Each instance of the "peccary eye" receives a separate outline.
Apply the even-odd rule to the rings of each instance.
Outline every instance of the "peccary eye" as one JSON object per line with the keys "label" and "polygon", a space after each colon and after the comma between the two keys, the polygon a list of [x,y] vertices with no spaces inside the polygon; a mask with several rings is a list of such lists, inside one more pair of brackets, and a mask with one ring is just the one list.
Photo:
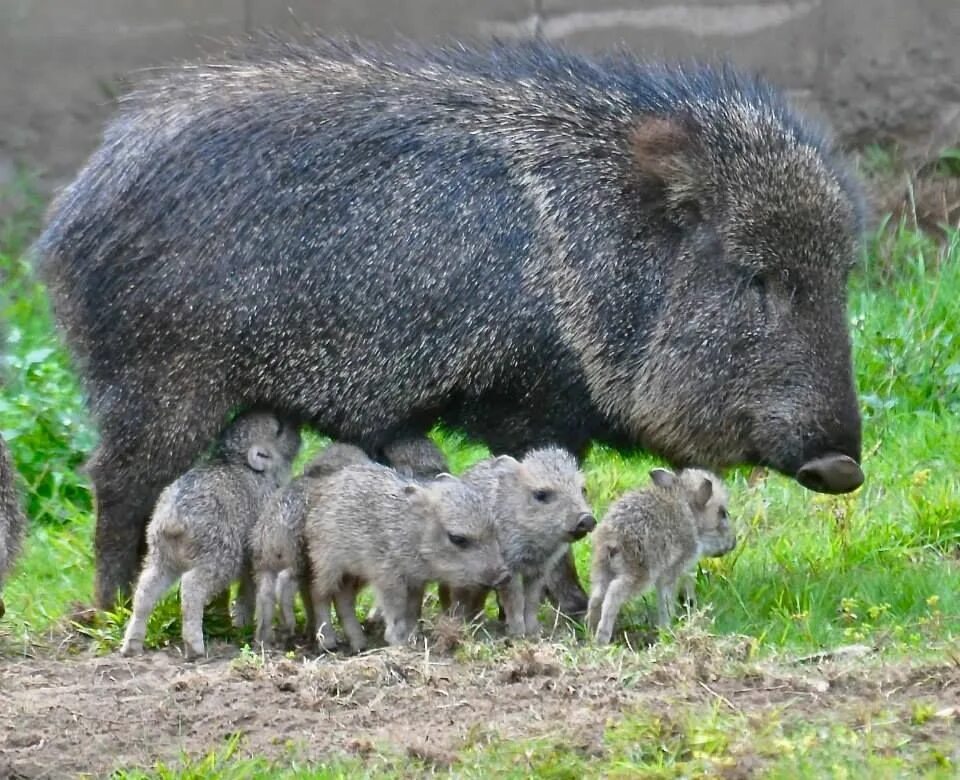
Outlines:
{"label": "peccary eye", "polygon": [[538,489],[533,491],[533,496],[535,500],[541,503],[547,503],[551,499],[553,495],[552,491],[545,489]]}
{"label": "peccary eye", "polygon": [[718,510],[718,514],[721,520],[726,520],[728,517],[728,513],[726,509],[722,507]]}
{"label": "peccary eye", "polygon": [[468,548],[470,540],[466,537],[458,534],[448,533],[448,537],[451,543],[458,548],[463,549]]}

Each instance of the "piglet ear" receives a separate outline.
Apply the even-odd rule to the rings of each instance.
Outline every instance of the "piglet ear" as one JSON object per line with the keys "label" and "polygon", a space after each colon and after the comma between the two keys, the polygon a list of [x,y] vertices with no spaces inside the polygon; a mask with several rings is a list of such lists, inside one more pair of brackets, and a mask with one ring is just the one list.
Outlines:
{"label": "piglet ear", "polygon": [[258,473],[266,470],[272,457],[270,453],[265,449],[257,445],[252,445],[247,452],[247,461],[250,468]]}
{"label": "piglet ear", "polygon": [[713,494],[713,487],[712,482],[708,479],[703,479],[694,494],[694,503],[696,507],[701,509],[705,507]]}
{"label": "piglet ear", "polygon": [[650,471],[649,473],[652,480],[655,485],[662,488],[669,488],[675,485],[677,481],[676,475],[672,472],[666,469],[661,468],[657,468]]}
{"label": "piglet ear", "polygon": [[438,490],[442,489],[431,485],[411,482],[405,485],[402,490],[407,499],[416,504],[425,505],[436,504],[439,499]]}

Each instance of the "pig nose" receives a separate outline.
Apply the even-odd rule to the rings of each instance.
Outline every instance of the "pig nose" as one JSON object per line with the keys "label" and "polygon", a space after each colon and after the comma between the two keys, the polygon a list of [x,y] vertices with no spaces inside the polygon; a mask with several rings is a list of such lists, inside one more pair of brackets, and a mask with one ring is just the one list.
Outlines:
{"label": "pig nose", "polygon": [[578,521],[573,534],[576,539],[582,538],[595,529],[597,524],[595,519],[591,513],[584,513],[579,516]]}
{"label": "pig nose", "polygon": [[503,569],[496,575],[496,579],[492,582],[492,587],[499,588],[504,586],[509,583],[512,578],[510,571],[506,569]]}
{"label": "pig nose", "polygon": [[796,475],[797,481],[805,487],[816,492],[838,494],[851,492],[860,486],[864,480],[864,475],[859,465],[850,456],[834,453],[814,459],[801,466]]}

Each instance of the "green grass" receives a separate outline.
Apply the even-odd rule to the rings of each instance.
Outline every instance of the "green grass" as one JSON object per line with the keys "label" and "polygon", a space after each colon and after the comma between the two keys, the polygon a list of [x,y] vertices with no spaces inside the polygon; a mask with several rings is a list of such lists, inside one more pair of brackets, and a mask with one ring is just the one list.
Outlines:
{"label": "green grass", "polygon": [[[904,227],[885,226],[871,243],[851,286],[850,316],[863,414],[866,485],[852,496],[817,496],[774,474],[750,488],[743,469],[730,474],[733,516],[740,522],[742,543],[733,555],[704,563],[699,584],[701,602],[708,605],[713,632],[753,637],[757,654],[801,653],[856,641],[904,655],[950,645],[960,634],[960,307],[960,235],[954,230],[942,244]],[[12,448],[32,525],[26,549],[5,590],[8,613],[0,627],[0,635],[13,648],[57,636],[74,602],[88,600],[92,591],[91,498],[88,483],[78,469],[95,442],[76,379],[55,337],[45,296],[19,256],[35,227],[36,209],[28,197],[25,214],[0,227],[0,278],[4,279],[0,313],[7,327],[2,362],[6,384],[0,396],[0,430]],[[651,776],[689,775],[719,767],[749,739],[756,740],[775,776],[894,776],[908,770],[946,777],[950,762],[936,745],[898,744],[896,727],[869,730],[851,723],[775,717],[761,726],[733,713],[718,711],[705,718],[639,713],[609,727],[602,759],[547,741],[525,743],[488,741],[463,750],[451,771],[459,777],[527,777],[626,776],[641,768]],[[600,516],[622,491],[644,484],[655,459],[596,446],[585,464],[590,499]],[[240,759],[227,749],[174,767],[157,766],[150,775],[121,774],[117,777],[274,777],[280,770],[264,759]],[[286,777],[399,776],[424,769],[409,758],[380,758],[382,765],[352,759],[323,768],[284,764]],[[151,620],[148,645],[159,646],[178,640],[179,618],[175,593],[168,596]],[[456,434],[433,432],[457,473],[487,452]],[[123,610],[83,629],[106,651],[116,646],[126,614]],[[645,627],[647,606],[639,600],[623,612],[623,627],[630,631]],[[580,574],[588,575],[589,542],[577,546]],[[209,625],[214,634],[232,635],[226,621]],[[312,436],[304,460],[323,442]]]}

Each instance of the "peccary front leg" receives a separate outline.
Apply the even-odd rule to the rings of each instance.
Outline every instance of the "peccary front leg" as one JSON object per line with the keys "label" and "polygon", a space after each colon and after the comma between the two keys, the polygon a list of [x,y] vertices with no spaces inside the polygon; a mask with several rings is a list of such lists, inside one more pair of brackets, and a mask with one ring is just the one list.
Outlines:
{"label": "peccary front leg", "polygon": [[683,573],[674,569],[670,569],[660,575],[657,579],[656,585],[657,593],[657,619],[656,623],[658,627],[664,627],[670,624],[674,616],[677,597],[677,590],[678,580]]}
{"label": "peccary front leg", "polygon": [[274,606],[281,587],[274,572],[270,571],[259,571],[257,575],[255,612],[255,643],[264,646],[270,646],[273,641],[273,620]]}
{"label": "peccary front leg", "polygon": [[572,550],[568,550],[564,556],[548,571],[545,579],[546,589],[551,599],[556,605],[559,611],[571,617],[580,617],[585,613],[588,603],[588,598],[579,581],[573,557]]}
{"label": "peccary front leg", "polygon": [[[312,588],[310,582],[307,578],[301,576],[299,586],[300,593],[305,615],[306,627],[305,625],[307,637],[314,637],[317,631],[316,614],[312,594]],[[295,630],[295,621],[291,620],[292,631]]]}
{"label": "peccary front leg", "polygon": [[422,611],[422,607],[425,591],[425,584],[408,587],[406,601],[407,605],[406,610],[406,619],[407,623],[410,627],[410,632],[407,639],[408,643],[414,643],[419,642],[422,638],[420,623]]}
{"label": "peccary front leg", "polygon": [[348,577],[339,591],[335,595],[335,603],[340,623],[354,652],[359,653],[366,649],[366,639],[364,631],[356,615],[356,607],[357,585]]}
{"label": "peccary front leg", "polygon": [[410,640],[415,628],[410,619],[409,611],[410,594],[406,583],[398,580],[392,580],[376,584],[375,589],[377,602],[380,606],[385,624],[385,640],[392,645],[404,645]]}
{"label": "peccary front leg", "polygon": [[544,577],[524,578],[524,619],[526,634],[532,637],[540,636],[542,629],[538,618],[539,608],[543,598],[544,586]]}
{"label": "peccary front leg", "polygon": [[681,578],[681,590],[685,609],[688,614],[694,611],[697,605],[696,582],[696,570],[684,572]]}
{"label": "peccary front leg", "polygon": [[596,633],[600,620],[602,604],[613,577],[611,572],[607,568],[599,569],[595,566],[592,576],[591,590],[586,617],[586,624],[588,631],[592,634]]}
{"label": "peccary front leg", "polygon": [[613,579],[606,591],[603,599],[600,618],[597,629],[596,636],[597,641],[602,644],[609,644],[612,638],[616,620],[623,605],[630,597],[634,591],[634,584],[630,578],[624,575],[620,575]]}
{"label": "peccary front leg", "polygon": [[525,588],[520,575],[515,574],[507,584],[497,590],[500,601],[505,614],[507,633],[511,636],[522,636],[526,633],[525,620],[525,606],[524,602]]}
{"label": "peccary front leg", "polygon": [[120,652],[126,656],[138,654],[142,651],[148,620],[157,602],[176,579],[176,573],[162,566],[157,561],[151,561],[141,574],[134,597],[132,614],[126,630]]}
{"label": "peccary front leg", "polygon": [[335,650],[338,644],[330,606],[334,594],[314,581],[311,586],[310,597],[312,603],[313,623],[315,627],[315,634],[317,643],[322,650],[330,651]]}
{"label": "peccary front leg", "polygon": [[252,570],[248,563],[244,565],[240,579],[237,598],[234,605],[233,618],[233,624],[235,628],[244,628],[250,624],[255,612],[257,589]]}

